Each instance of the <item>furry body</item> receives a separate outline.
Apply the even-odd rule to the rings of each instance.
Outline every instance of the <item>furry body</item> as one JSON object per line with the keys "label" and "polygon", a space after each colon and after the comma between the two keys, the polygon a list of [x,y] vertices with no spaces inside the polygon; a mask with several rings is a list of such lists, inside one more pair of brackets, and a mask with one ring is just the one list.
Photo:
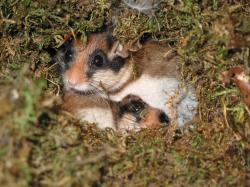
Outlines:
{"label": "furry body", "polygon": [[[117,41],[112,40],[110,36],[104,33],[99,34],[90,34],[86,45],[81,44],[78,40],[72,42],[60,53],[58,61],[64,64],[63,77],[65,88],[68,90],[83,94],[95,94],[102,98],[116,102],[120,102],[125,96],[132,94],[139,97],[151,106],[164,111],[169,116],[172,121],[176,121],[180,127],[192,120],[196,112],[197,102],[194,88],[190,85],[182,82],[179,70],[177,64],[180,59],[177,54],[171,52],[168,46],[151,41],[147,41],[145,44],[141,45],[140,44],[135,47],[136,51],[130,52],[128,48],[123,46]],[[68,51],[72,51],[70,54]]]}

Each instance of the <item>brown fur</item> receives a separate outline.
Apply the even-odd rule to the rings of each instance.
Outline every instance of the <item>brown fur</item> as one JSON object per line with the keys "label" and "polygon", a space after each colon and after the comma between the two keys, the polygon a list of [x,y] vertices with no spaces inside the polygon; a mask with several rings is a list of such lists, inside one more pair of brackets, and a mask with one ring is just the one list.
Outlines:
{"label": "brown fur", "polygon": [[95,95],[84,95],[78,94],[72,91],[66,91],[64,96],[63,99],[63,104],[61,105],[61,109],[66,111],[74,115],[82,108],[88,108],[95,107],[111,109],[110,101]]}
{"label": "brown fur", "polygon": [[87,67],[86,63],[81,62],[84,61],[83,58],[82,51],[81,53],[77,53],[79,54],[75,57],[75,63],[72,64],[70,68],[65,71],[65,76],[69,79],[72,84],[77,84],[85,82],[87,82],[87,79],[86,74],[82,73],[85,71],[86,71]]}
{"label": "brown fur", "polygon": [[[106,91],[113,94],[120,91],[128,84],[140,76],[140,73],[147,74],[153,77],[162,77],[160,76],[179,78],[179,71],[177,66],[177,62],[179,58],[176,54],[172,54],[172,56],[165,57],[165,54],[171,50],[165,45],[160,45],[156,42],[152,41],[148,41],[137,49],[136,53],[131,52],[127,59],[129,61],[124,66],[124,68],[131,68],[131,77],[119,88],[113,91],[105,90]],[[75,84],[83,83],[87,83],[89,81],[87,75],[89,55],[97,48],[102,49],[104,53],[108,55],[112,51],[107,44],[106,33],[100,34],[90,34],[87,41],[86,45],[83,45],[80,40],[75,41],[74,46],[75,54],[74,58],[74,62],[70,64],[70,67],[65,71],[64,76],[66,76],[68,80]],[[118,103],[110,101],[99,96],[91,95],[80,95],[68,90],[65,94],[62,109],[76,115],[78,110],[82,108],[86,108],[97,107],[111,109],[114,115],[114,121],[117,122],[119,117],[118,114]],[[140,126],[147,128],[159,123],[159,114],[160,110],[154,108],[147,105],[148,110],[146,114],[140,123]],[[124,54],[128,53],[128,49],[124,47],[124,51],[120,51],[120,54]],[[130,67],[136,67],[139,76],[134,76],[134,68]]]}
{"label": "brown fur", "polygon": [[143,128],[152,128],[157,127],[160,123],[159,119],[160,111],[158,109],[151,107],[146,111],[146,113],[143,117],[142,115],[142,120],[140,122],[140,127]]}
{"label": "brown fur", "polygon": [[[113,114],[113,120],[115,125],[114,128],[118,130],[118,129],[123,127],[119,127],[119,122],[121,121],[119,113],[119,106],[127,104],[133,100],[141,100],[140,98],[136,96],[132,96],[132,95],[124,98],[121,102],[113,102],[99,97],[94,95],[83,95],[77,94],[71,91],[67,91],[64,96],[63,99],[63,104],[61,105],[61,109],[68,112],[76,117],[78,117],[78,111],[84,108],[90,108],[94,107],[101,108],[109,110],[111,110]],[[140,128],[152,128],[156,127],[161,124],[160,123],[159,118],[160,110],[152,107],[145,103],[145,109],[138,124]],[[132,114],[128,114],[131,115],[132,117]]]}
{"label": "brown fur", "polygon": [[[134,65],[136,67],[138,75],[143,72],[145,74],[149,74],[150,76],[157,77],[165,76],[179,78],[180,74],[177,66],[177,62],[180,58],[175,54],[170,55],[170,57],[163,56],[171,50],[165,45],[160,45],[156,42],[152,41],[149,41],[144,44],[136,52],[131,54],[128,58],[128,63],[124,67],[128,68]],[[88,37],[87,43],[85,46],[78,40],[74,43],[75,51],[75,58],[74,63],[72,63],[69,69],[65,71],[65,75],[71,82],[76,84],[88,82],[88,79],[85,72],[87,72],[89,55],[97,48],[101,49],[107,54],[113,49],[109,50],[106,38],[107,33],[103,33],[99,34],[90,34]],[[125,48],[124,49],[123,53],[127,53],[129,49]],[[114,90],[110,93],[118,92],[119,90]],[[126,84],[134,80],[131,78]],[[131,72],[131,77],[133,76],[135,72]],[[105,90],[108,92],[110,90]]]}
{"label": "brown fur", "polygon": [[177,78],[180,76],[179,71],[177,66],[177,62],[179,59],[178,55],[173,54],[166,57],[164,55],[171,50],[168,47],[164,45],[160,45],[154,41],[150,41],[143,45],[142,44],[142,48],[132,55],[131,59],[137,66],[140,72],[142,72],[145,74],[149,74],[150,76],[157,77],[165,76]]}
{"label": "brown fur", "polygon": [[87,42],[85,46],[80,40],[76,40],[74,43],[75,55],[74,59],[75,57],[74,63],[71,64],[69,69],[66,70],[64,74],[69,79],[71,83],[76,84],[88,82],[88,79],[86,74],[88,66],[87,65],[89,57],[89,56],[96,48],[100,48],[101,49],[106,53],[108,52],[108,46],[106,40],[106,36],[105,32],[100,34],[89,34]]}
{"label": "brown fur", "polygon": [[[159,45],[157,42],[153,41],[148,41],[145,45],[141,45],[141,49],[137,48],[137,51],[133,51],[128,59],[128,62],[125,67],[127,68],[131,68],[132,69],[131,74],[131,78],[121,87],[115,90],[109,91],[108,89],[107,92],[109,94],[115,94],[119,92],[124,88],[130,83],[140,77],[141,74],[147,74],[151,76],[152,77],[162,77],[162,76],[171,78],[175,78],[180,79],[180,72],[178,68],[177,62],[180,60],[178,55],[173,52],[171,52],[171,49],[165,45]],[[124,48],[124,50],[129,50],[125,48]],[[132,66],[133,68],[130,67]]]}

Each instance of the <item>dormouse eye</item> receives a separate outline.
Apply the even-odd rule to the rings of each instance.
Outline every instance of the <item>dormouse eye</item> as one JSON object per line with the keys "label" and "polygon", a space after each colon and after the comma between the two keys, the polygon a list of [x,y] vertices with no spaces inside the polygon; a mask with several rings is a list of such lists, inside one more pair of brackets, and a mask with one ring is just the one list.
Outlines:
{"label": "dormouse eye", "polygon": [[68,49],[65,54],[65,61],[66,63],[72,61],[73,57],[73,53],[72,49]]}
{"label": "dormouse eye", "polygon": [[104,60],[102,56],[101,55],[98,55],[94,56],[92,63],[94,66],[98,67],[102,67],[104,62]]}
{"label": "dormouse eye", "polygon": [[132,101],[129,105],[128,107],[129,111],[136,114],[140,114],[144,109],[144,104],[142,102],[138,101]]}

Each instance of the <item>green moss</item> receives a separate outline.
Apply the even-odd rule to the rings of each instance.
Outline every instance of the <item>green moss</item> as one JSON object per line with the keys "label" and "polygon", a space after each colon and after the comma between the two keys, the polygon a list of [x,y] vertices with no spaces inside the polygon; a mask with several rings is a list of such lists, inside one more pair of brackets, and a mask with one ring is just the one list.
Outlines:
{"label": "green moss", "polygon": [[[10,104],[8,112],[0,120],[0,183],[5,186],[143,186],[246,186],[249,182],[250,151],[249,147],[250,129],[250,117],[242,100],[240,92],[233,84],[226,88],[222,83],[220,76],[222,72],[234,66],[242,66],[249,74],[249,44],[250,40],[249,23],[249,16],[250,10],[248,4],[243,2],[202,1],[164,1],[152,17],[130,9],[119,1],[96,0],[52,1],[34,1],[28,0],[14,1],[2,0],[0,4],[1,9],[0,20],[0,101]],[[195,84],[199,101],[198,116],[191,129],[187,133],[173,135],[165,129],[155,130],[144,130],[140,132],[129,132],[126,136],[109,129],[101,130],[90,124],[82,123],[59,112],[56,107],[61,101],[54,97],[61,85],[60,76],[56,74],[52,64],[51,48],[60,46],[64,36],[72,32],[81,32],[84,40],[89,32],[102,31],[105,25],[112,25],[112,20],[116,20],[116,25],[112,34],[125,43],[135,38],[144,31],[151,32],[155,40],[164,42],[174,49],[183,58],[179,64],[184,79]],[[139,73],[135,66],[134,71],[135,77]]]}

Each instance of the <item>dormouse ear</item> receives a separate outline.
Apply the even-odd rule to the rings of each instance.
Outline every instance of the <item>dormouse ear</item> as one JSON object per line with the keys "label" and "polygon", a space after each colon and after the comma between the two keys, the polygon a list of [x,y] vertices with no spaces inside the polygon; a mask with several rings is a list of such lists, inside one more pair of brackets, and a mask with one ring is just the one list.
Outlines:
{"label": "dormouse ear", "polygon": [[135,52],[139,51],[142,47],[141,42],[140,44],[139,40],[135,41],[134,41],[130,43],[129,47],[129,51],[134,52]]}
{"label": "dormouse ear", "polygon": [[64,35],[64,39],[65,41],[71,39],[77,40],[81,38],[80,37],[82,36],[82,33],[80,32],[76,32],[76,33],[72,30],[71,32]]}
{"label": "dormouse ear", "polygon": [[108,58],[112,60],[113,59],[116,57],[118,57],[118,56],[123,58],[127,58],[129,55],[128,50],[118,41],[116,41],[113,45],[110,52],[109,51]]}
{"label": "dormouse ear", "polygon": [[129,51],[134,52],[139,51],[142,47],[142,46],[148,39],[149,38],[151,37],[151,33],[147,32],[144,32],[142,33],[136,38],[129,43],[128,47]]}
{"label": "dormouse ear", "polygon": [[71,47],[72,47],[74,43],[78,43],[78,42],[80,43],[81,42],[81,38],[82,34],[79,32],[75,33],[72,31],[71,33],[65,34],[63,38],[64,38],[61,45],[59,46],[58,50],[62,52],[66,51],[67,50]]}
{"label": "dormouse ear", "polygon": [[72,47],[74,40],[74,38],[72,37],[66,37],[68,38],[64,40],[62,44],[58,47],[58,51],[60,52],[64,52],[71,47]]}
{"label": "dormouse ear", "polygon": [[123,58],[127,58],[129,55],[128,50],[118,41],[116,41],[113,45],[110,52],[109,51],[108,57],[109,59],[113,59],[118,56]]}

